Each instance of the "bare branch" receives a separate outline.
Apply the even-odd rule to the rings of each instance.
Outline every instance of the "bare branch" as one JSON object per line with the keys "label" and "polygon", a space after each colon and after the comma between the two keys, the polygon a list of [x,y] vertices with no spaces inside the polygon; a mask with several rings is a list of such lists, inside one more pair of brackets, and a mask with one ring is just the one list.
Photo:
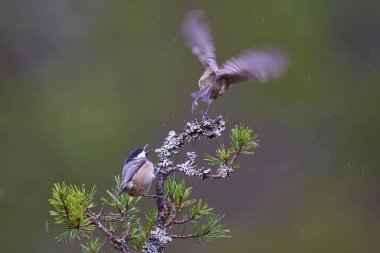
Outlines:
{"label": "bare branch", "polygon": [[93,212],[89,211],[89,210],[85,213],[88,218],[92,218],[92,222],[97,228],[101,230],[104,234],[110,241],[110,242],[114,248],[125,253],[129,253],[130,252],[127,247],[126,241],[123,239],[121,239],[116,236],[102,224],[99,220],[102,210],[102,208],[100,213],[99,211],[99,215],[95,215]]}
{"label": "bare branch", "polygon": [[169,235],[174,239],[184,239],[195,238],[198,236],[190,234],[185,235],[181,235],[171,234]]}

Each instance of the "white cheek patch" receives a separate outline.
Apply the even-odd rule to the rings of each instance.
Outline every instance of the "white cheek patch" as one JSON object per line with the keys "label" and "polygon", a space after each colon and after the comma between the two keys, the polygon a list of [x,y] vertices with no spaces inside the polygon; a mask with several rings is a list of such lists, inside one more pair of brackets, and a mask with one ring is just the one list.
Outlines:
{"label": "white cheek patch", "polygon": [[143,151],[135,158],[139,159],[137,158],[145,158],[146,156],[146,155],[145,151]]}

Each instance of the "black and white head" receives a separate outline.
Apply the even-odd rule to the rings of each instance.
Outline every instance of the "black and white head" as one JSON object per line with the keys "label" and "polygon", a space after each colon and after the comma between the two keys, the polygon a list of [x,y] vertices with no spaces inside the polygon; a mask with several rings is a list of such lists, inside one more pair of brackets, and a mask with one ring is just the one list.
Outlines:
{"label": "black and white head", "polygon": [[151,151],[146,151],[146,149],[148,145],[147,145],[142,148],[138,148],[132,151],[128,156],[125,162],[125,164],[135,159],[146,158],[147,154]]}

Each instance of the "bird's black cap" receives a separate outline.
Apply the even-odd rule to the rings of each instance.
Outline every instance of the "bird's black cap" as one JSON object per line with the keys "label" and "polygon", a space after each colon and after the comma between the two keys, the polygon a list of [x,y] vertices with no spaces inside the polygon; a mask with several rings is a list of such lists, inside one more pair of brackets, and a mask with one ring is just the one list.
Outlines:
{"label": "bird's black cap", "polygon": [[125,164],[129,162],[135,158],[142,152],[145,150],[143,148],[139,148],[134,150],[128,155],[128,156],[125,162]]}
{"label": "bird's black cap", "polygon": [[142,148],[138,148],[133,150],[128,156],[125,162],[125,164],[136,158],[139,154],[145,151],[145,153],[146,155],[152,151],[154,150],[152,150],[146,151],[146,149],[148,145],[148,144],[146,145]]}

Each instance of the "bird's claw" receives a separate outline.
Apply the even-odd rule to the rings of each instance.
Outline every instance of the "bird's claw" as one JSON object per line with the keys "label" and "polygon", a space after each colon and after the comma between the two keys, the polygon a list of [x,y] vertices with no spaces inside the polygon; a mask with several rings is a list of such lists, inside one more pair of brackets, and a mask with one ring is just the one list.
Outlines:
{"label": "bird's claw", "polygon": [[206,112],[202,112],[202,122],[204,122],[208,119],[209,119],[207,110]]}
{"label": "bird's claw", "polygon": [[192,111],[193,115],[196,108],[198,105],[197,100],[195,100],[192,105]]}
{"label": "bird's claw", "polygon": [[148,197],[158,199],[163,199],[166,197],[162,196],[152,195],[145,194],[141,196]]}

